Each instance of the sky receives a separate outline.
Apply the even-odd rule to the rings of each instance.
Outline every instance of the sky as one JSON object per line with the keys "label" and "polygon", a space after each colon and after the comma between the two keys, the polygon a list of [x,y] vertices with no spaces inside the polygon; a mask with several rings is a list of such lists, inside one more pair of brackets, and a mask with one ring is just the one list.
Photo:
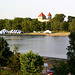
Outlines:
{"label": "sky", "polygon": [[0,0],[0,19],[6,19],[4,18],[9,19],[14,19],[16,17],[20,17],[24,18],[28,17],[33,18],[38,18],[38,15],[42,12],[47,16],[50,11],[51,14],[53,18],[55,15],[56,14],[64,14],[66,17],[67,19],[67,16],[74,16],[75,18],[75,0]]}

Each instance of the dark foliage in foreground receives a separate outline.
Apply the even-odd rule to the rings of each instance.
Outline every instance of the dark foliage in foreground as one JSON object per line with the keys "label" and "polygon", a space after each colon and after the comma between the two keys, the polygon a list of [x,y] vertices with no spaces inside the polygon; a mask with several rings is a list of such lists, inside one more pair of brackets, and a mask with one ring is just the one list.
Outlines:
{"label": "dark foliage in foreground", "polygon": [[14,53],[10,51],[9,45],[6,40],[2,37],[0,37],[0,65],[3,66],[7,66],[7,61],[9,60],[9,56],[10,58],[13,54]]}
{"label": "dark foliage in foreground", "polygon": [[74,31],[70,33],[72,34],[69,35],[69,40],[70,38],[69,42],[70,46],[67,47],[68,53],[67,51],[67,56],[68,60],[67,63],[68,61],[69,69],[71,74],[75,74],[75,65],[74,67],[75,63],[75,32]]}

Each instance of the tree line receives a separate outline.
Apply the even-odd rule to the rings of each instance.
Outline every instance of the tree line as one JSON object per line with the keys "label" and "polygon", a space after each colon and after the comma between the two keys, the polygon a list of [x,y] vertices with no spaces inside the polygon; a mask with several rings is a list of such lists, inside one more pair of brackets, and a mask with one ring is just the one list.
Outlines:
{"label": "tree line", "polygon": [[53,31],[70,31],[72,26],[72,25],[75,21],[75,19],[74,21],[75,17],[69,16],[68,17],[68,21],[64,21],[64,20],[66,16],[63,14],[56,14],[54,17],[47,22],[39,22],[38,19],[24,18],[17,17],[13,19],[0,19],[0,30],[4,29],[4,28],[8,30],[12,30],[13,29],[17,30],[18,29],[24,31],[22,32],[27,32],[40,31],[50,30]]}

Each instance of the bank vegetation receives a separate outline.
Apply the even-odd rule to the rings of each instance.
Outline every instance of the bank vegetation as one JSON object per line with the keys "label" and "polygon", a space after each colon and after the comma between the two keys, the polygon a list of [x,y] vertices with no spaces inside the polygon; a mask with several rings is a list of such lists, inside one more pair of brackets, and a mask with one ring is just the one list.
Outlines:
{"label": "bank vegetation", "polygon": [[47,30],[58,32],[61,31],[66,31],[70,32],[73,27],[73,25],[75,21],[75,17],[69,16],[68,15],[68,20],[66,21],[64,20],[66,16],[63,14],[56,14],[54,17],[47,22],[39,22],[38,19],[25,18],[17,17],[13,19],[0,19],[0,30],[5,29],[10,30],[14,29],[12,30],[19,30],[17,29],[24,31],[22,32],[27,33],[35,31],[42,31],[40,32]]}

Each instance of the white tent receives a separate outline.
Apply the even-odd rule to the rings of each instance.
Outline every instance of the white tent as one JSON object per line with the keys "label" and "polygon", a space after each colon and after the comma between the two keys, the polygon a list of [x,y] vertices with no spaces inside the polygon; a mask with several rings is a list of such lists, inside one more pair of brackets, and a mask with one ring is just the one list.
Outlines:
{"label": "white tent", "polygon": [[5,29],[4,29],[0,31],[0,34],[5,34],[9,31]]}
{"label": "white tent", "polygon": [[45,33],[51,33],[51,31],[50,30],[46,30],[46,31],[43,32]]}

